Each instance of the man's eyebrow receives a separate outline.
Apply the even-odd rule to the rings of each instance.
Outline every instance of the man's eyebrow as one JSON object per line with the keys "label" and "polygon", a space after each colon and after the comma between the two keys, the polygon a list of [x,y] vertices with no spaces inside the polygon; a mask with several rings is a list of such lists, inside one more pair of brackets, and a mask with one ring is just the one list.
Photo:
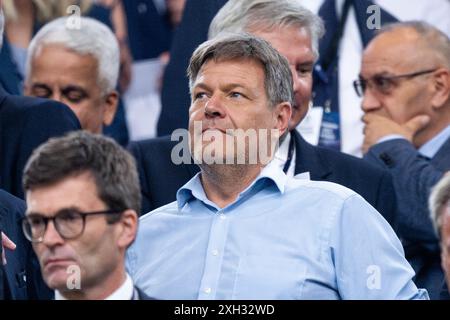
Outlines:
{"label": "man's eyebrow", "polygon": [[52,89],[47,85],[43,83],[41,83],[37,82],[39,83],[34,83],[32,84],[32,88],[42,88],[50,90]]}
{"label": "man's eyebrow", "polygon": [[237,83],[231,83],[226,85],[223,88],[228,91],[233,89],[240,88],[244,89],[245,90],[249,90],[251,89],[241,84]]}
{"label": "man's eyebrow", "polygon": [[[82,212],[81,208],[80,208],[76,206],[71,206],[67,207],[61,208],[59,210],[53,213],[55,215],[60,213],[64,211],[75,211]],[[26,215],[32,215],[47,216],[43,214],[44,213],[34,211],[33,211],[26,212]]]}
{"label": "man's eyebrow", "polygon": [[308,66],[308,67],[314,65],[314,61],[312,59],[311,61],[307,61],[299,63],[296,64],[296,65],[301,67]]}
{"label": "man's eyebrow", "polygon": [[81,91],[86,92],[86,89],[82,87],[75,85],[69,85],[64,87],[60,90],[64,92],[69,91]]}
{"label": "man's eyebrow", "polygon": [[211,91],[211,88],[206,84],[202,82],[198,82],[200,83],[195,83],[193,87],[193,90],[198,89],[196,88],[203,89],[209,91]]}

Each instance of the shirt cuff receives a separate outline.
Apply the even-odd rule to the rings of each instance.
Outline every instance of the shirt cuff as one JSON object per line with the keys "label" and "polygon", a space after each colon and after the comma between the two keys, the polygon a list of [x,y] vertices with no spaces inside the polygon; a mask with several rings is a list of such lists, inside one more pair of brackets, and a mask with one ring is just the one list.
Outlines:
{"label": "shirt cuff", "polygon": [[377,144],[387,141],[393,140],[396,139],[401,139],[408,140],[405,137],[399,134],[389,134],[379,139],[376,143]]}

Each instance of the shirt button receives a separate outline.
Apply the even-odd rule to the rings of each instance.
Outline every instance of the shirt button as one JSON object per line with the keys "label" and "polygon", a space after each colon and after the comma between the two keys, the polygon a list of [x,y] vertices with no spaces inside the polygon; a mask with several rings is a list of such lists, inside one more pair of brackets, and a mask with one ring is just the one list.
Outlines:
{"label": "shirt button", "polygon": [[210,294],[211,292],[211,288],[207,287],[209,288],[205,288],[204,291],[206,294]]}
{"label": "shirt button", "polygon": [[227,217],[223,214],[220,214],[220,218],[221,220],[225,220],[226,218]]}
{"label": "shirt button", "polygon": [[213,251],[212,249],[212,254],[213,256],[217,256],[219,253],[219,251],[215,249]]}

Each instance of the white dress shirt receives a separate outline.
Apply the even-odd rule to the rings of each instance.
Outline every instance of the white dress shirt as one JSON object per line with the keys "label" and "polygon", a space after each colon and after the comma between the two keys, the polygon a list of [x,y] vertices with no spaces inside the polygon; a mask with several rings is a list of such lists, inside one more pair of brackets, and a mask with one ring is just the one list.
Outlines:
{"label": "white dress shirt", "polygon": [[[281,169],[283,170],[284,167],[288,157],[289,146],[291,138],[291,134],[287,134],[286,138],[283,141],[280,145],[274,156],[274,158],[272,161],[276,162]],[[295,173],[295,144],[290,165],[286,174],[290,177],[293,177]]]}

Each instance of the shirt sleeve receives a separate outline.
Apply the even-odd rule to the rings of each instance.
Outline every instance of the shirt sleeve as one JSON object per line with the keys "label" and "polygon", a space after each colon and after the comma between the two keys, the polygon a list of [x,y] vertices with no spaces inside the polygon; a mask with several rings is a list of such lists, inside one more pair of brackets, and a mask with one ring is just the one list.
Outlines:
{"label": "shirt sleeve", "polygon": [[337,286],[342,299],[428,299],[428,294],[426,290],[417,288],[413,281],[414,271],[405,258],[401,243],[391,227],[383,217],[359,195],[352,195],[345,200],[333,226],[330,239],[330,248],[335,270]]}

